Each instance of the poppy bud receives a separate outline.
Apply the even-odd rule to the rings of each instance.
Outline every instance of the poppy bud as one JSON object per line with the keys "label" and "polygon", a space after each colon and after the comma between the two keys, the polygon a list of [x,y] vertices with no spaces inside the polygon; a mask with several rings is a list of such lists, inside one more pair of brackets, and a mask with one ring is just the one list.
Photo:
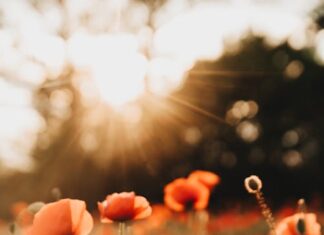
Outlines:
{"label": "poppy bud", "polygon": [[262,186],[262,182],[259,177],[255,175],[251,175],[251,176],[246,178],[244,182],[245,187],[248,192],[252,194],[254,194],[261,190]]}
{"label": "poppy bud", "polygon": [[303,218],[299,218],[297,223],[296,226],[297,231],[300,235],[304,235],[306,231],[306,229],[305,220]]}

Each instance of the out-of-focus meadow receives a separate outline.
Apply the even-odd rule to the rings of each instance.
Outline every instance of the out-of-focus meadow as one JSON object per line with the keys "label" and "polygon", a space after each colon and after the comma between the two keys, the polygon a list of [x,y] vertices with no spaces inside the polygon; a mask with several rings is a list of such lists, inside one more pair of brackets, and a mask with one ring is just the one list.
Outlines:
{"label": "out-of-focus meadow", "polygon": [[[59,198],[77,198],[86,201],[89,211],[96,213],[96,202],[113,192],[132,191],[145,196],[153,205],[153,215],[147,221],[136,223],[132,228],[133,234],[183,234],[186,230],[186,214],[174,214],[163,206],[163,189],[167,183],[196,169],[210,170],[221,176],[221,182],[212,193],[208,211],[213,213],[201,212],[201,218],[210,217],[206,229],[212,234],[266,234],[267,227],[251,196],[247,194],[243,186],[243,179],[251,174],[258,174],[263,180],[266,198],[274,209],[276,218],[293,213],[298,198],[304,197],[312,210],[319,213],[318,220],[323,223],[324,167],[323,151],[324,129],[324,4],[319,0],[218,0],[41,0],[0,0],[0,216],[5,232],[8,225],[27,204],[37,201],[51,202]],[[101,225],[98,221],[92,234],[110,234],[114,229],[113,225]]]}

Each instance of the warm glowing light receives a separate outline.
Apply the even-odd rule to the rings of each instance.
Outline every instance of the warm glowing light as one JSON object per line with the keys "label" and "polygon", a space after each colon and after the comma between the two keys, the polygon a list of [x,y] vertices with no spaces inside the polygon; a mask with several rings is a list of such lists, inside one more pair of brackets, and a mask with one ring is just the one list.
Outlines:
{"label": "warm glowing light", "polygon": [[147,61],[145,57],[138,52],[138,44],[136,39],[133,35],[127,34],[114,34],[112,35],[103,35],[94,37],[89,35],[77,35],[70,40],[70,57],[74,64],[80,67],[88,67],[95,81],[101,97],[110,104],[115,106],[119,106],[135,99],[144,92],[145,84],[144,80],[146,73]]}
{"label": "warm glowing light", "polygon": [[300,152],[299,152],[295,150],[291,150],[287,152],[283,155],[283,159],[284,165],[285,163],[287,167],[291,167],[292,168],[300,166],[303,162],[303,158]]}
{"label": "warm glowing light", "polygon": [[304,70],[304,66],[302,62],[298,60],[292,60],[287,66],[284,72],[285,77],[288,79],[297,79],[302,74]]}
{"label": "warm glowing light", "polygon": [[321,30],[320,30],[316,36],[316,55],[318,62],[321,62],[319,63],[324,64],[324,29],[323,29]]}
{"label": "warm glowing light", "polygon": [[[148,28],[142,27],[146,33],[137,36],[124,33],[115,33],[94,35],[75,33],[70,39],[68,44],[70,59],[83,68],[89,67],[96,83],[101,97],[111,105],[119,106],[135,99],[142,94],[146,84],[151,92],[161,95],[166,95],[180,87],[185,78],[184,74],[192,67],[197,60],[215,60],[223,54],[225,49],[223,42],[226,37],[233,38],[240,38],[248,29],[252,29],[254,33],[272,37],[268,40],[282,41],[298,29],[305,28],[303,20],[287,8],[279,11],[276,6],[271,7],[261,4],[257,6],[250,4],[244,5],[234,1],[229,4],[198,3],[187,11],[180,3],[182,9],[176,17],[172,17],[162,9],[156,19],[156,33]],[[128,1],[112,1],[111,5],[118,13],[118,9],[127,5]],[[146,50],[150,44],[151,38],[153,43],[149,48],[152,57],[149,62],[139,50]],[[233,108],[232,113],[235,117],[240,114]],[[244,102],[243,115],[249,106]],[[172,7],[175,2],[166,4]],[[214,27],[208,27],[212,21]],[[143,80],[147,76],[147,85]],[[163,23],[161,17],[166,19]],[[281,27],[277,27],[279,21]],[[238,16],[233,19],[233,15]],[[275,20],[272,15],[276,15]]]}
{"label": "warm glowing light", "polygon": [[[171,56],[180,60],[187,64],[189,66],[193,64],[198,59],[206,59],[213,60],[219,58],[223,52],[222,36],[221,24],[218,20],[219,18],[215,12],[216,11],[217,13],[219,8],[213,7],[211,10],[210,7],[197,7],[192,10],[185,13],[175,18],[159,29],[155,35],[154,42],[155,49],[158,54]],[[206,27],[211,21],[214,23],[213,29]]]}
{"label": "warm glowing light", "polygon": [[[112,53],[111,58],[106,58],[107,65],[105,66],[98,64],[96,65],[93,73],[99,89],[100,93],[105,100],[113,105],[121,105],[126,103],[138,97],[144,90],[144,78],[145,74],[146,60],[144,56],[139,54],[135,54],[128,56],[121,54],[116,54]],[[117,57],[113,57],[114,54]]]}
{"label": "warm glowing light", "polygon": [[198,143],[201,139],[202,138],[202,134],[199,128],[197,127],[191,127],[187,129],[186,129],[184,133],[184,140],[189,144],[194,145]]}
{"label": "warm glowing light", "polygon": [[83,133],[80,138],[80,145],[82,149],[86,152],[90,152],[96,150],[98,146],[98,141],[95,134],[91,132],[87,132],[89,133]]}
{"label": "warm glowing light", "polygon": [[300,50],[306,47],[310,43],[308,38],[307,38],[308,36],[304,30],[299,30],[295,32],[288,38],[288,42],[291,48],[293,48],[295,50]]}
{"label": "warm glowing light", "polygon": [[297,145],[300,139],[299,133],[295,130],[290,130],[288,131],[283,135],[282,140],[282,145],[285,147],[292,147],[296,145]]}
{"label": "warm glowing light", "polygon": [[[299,50],[308,45],[312,39],[308,34],[310,19],[306,11],[314,8],[318,0],[300,1],[274,1],[270,3],[261,1],[256,4],[252,1],[233,0],[229,1],[200,1],[190,4],[186,1],[167,0],[165,5],[154,12],[152,25],[147,23],[150,16],[149,8],[143,3],[126,0],[109,0],[92,2],[85,0],[66,0],[63,7],[56,1],[38,1],[35,5],[28,1],[0,1],[3,27],[0,31],[1,70],[6,77],[0,79],[0,112],[0,160],[3,165],[28,171],[30,165],[28,160],[39,133],[42,137],[36,143],[45,150],[60,130],[60,120],[48,119],[48,133],[40,133],[46,126],[45,122],[34,108],[33,91],[5,82],[5,80],[20,81],[37,86],[47,79],[56,78],[60,75],[67,64],[71,63],[76,69],[73,79],[82,95],[82,103],[86,108],[95,107],[84,122],[91,127],[97,127],[105,117],[102,110],[97,108],[99,97],[121,112],[117,115],[127,127],[139,126],[146,121],[146,111],[132,101],[143,93],[146,85],[151,92],[161,95],[167,95],[181,86],[185,78],[185,74],[197,60],[214,60],[219,58],[229,46],[231,51],[238,51],[240,39],[248,31],[266,37],[271,45],[282,42],[288,38],[289,45],[294,49]],[[261,126],[249,120],[257,115],[259,107],[255,101],[237,101],[227,112],[226,121],[236,126],[237,134],[245,141],[249,143],[256,141],[261,133]],[[70,107],[74,97],[70,91],[60,88],[49,95],[48,104],[52,107],[51,115],[61,120],[68,118],[71,113]],[[287,57],[282,64],[287,79],[297,79],[304,71],[304,65],[296,60],[289,62]],[[99,146],[99,141],[93,132],[82,132],[79,140],[81,148],[86,152],[96,151]],[[196,127],[190,127],[183,132],[184,141],[189,144],[197,144],[201,140],[203,132]],[[283,147],[289,148],[297,145],[301,139],[300,132],[288,131],[282,138]],[[285,165],[293,166],[302,163],[305,153],[301,152],[287,152],[283,158]],[[319,62],[324,63],[324,31],[320,30],[314,41]],[[237,158],[232,152],[225,152],[220,159],[220,163],[228,167],[233,167],[237,162]],[[175,143],[169,136],[158,135],[163,140],[170,140],[170,147]],[[220,155],[220,147],[210,152],[212,156]],[[150,61],[140,52],[145,50],[150,56]],[[150,138],[149,131],[141,126],[141,130]],[[151,108],[162,110],[162,101],[159,105]],[[234,43],[228,44],[222,42],[229,39]],[[135,35],[120,32],[139,32]],[[311,150],[316,152],[316,143]]]}
{"label": "warm glowing light", "polygon": [[6,167],[19,169],[22,170],[27,171],[31,169],[32,165],[29,157],[33,148],[33,144],[37,137],[38,130],[41,130],[46,124],[37,111],[35,111],[31,105],[32,103],[32,96],[31,92],[25,89],[15,87],[14,85],[4,82],[2,77],[0,77],[0,91],[1,95],[0,100],[0,110],[1,114],[0,119],[0,160]]}
{"label": "warm glowing light", "polygon": [[148,69],[148,84],[150,91],[156,94],[163,95],[167,95],[171,91],[177,89],[182,84],[183,80],[184,74],[187,69],[186,65],[182,64],[178,61],[173,60],[166,58],[160,57],[162,58],[156,58],[150,61]]}
{"label": "warm glowing light", "polygon": [[65,60],[65,46],[64,42],[61,38],[57,36],[53,36],[37,32],[33,32],[34,30],[28,28],[22,33],[21,40],[21,45],[20,45],[22,52],[34,59],[38,62],[45,65],[47,69],[51,76],[57,76],[62,70],[66,61]]}
{"label": "warm glowing light", "polygon": [[249,121],[243,121],[238,125],[236,130],[238,135],[245,141],[249,143],[254,142],[259,137],[260,133],[259,128],[256,124]]}
{"label": "warm glowing light", "polygon": [[73,96],[69,89],[59,89],[57,90],[56,90],[51,93],[49,101],[53,109],[53,115],[54,115],[62,119],[66,119],[70,117],[71,113],[70,106],[73,100]]}
{"label": "warm glowing light", "polygon": [[247,101],[240,100],[236,102],[235,102],[232,108],[227,111],[225,120],[229,123],[232,124],[237,124],[241,119],[246,118],[253,118],[258,112],[258,104],[254,101],[253,100]]}
{"label": "warm glowing light", "polygon": [[143,114],[140,106],[135,104],[131,104],[133,105],[128,105],[124,107],[123,108],[122,112],[120,112],[125,122],[132,124],[136,124],[140,122]]}
{"label": "warm glowing light", "polygon": [[[309,26],[310,21],[298,13],[315,4],[314,2],[306,6],[300,2],[291,7],[291,4],[283,6],[282,2],[278,2],[271,4],[264,3],[254,4],[249,1],[240,1],[197,3],[190,9],[181,11],[176,14],[172,11],[167,9],[179,7],[179,1],[170,1],[162,14],[160,13],[157,21],[161,26],[158,30],[154,38],[154,46],[157,54],[177,58],[190,64],[198,60],[214,60],[220,57],[227,48],[224,48],[223,41],[228,39],[239,42],[240,37],[244,36],[250,30],[257,35],[264,36],[269,44],[273,46],[277,45],[285,40],[292,34],[304,34],[305,29]],[[292,38],[291,43],[296,47],[300,48],[305,46],[306,40],[298,41]],[[238,45],[234,45],[229,50],[236,47]]]}
{"label": "warm glowing light", "polygon": [[[273,6],[271,7],[267,6],[263,6],[259,12],[257,8],[252,8],[250,9],[253,14],[252,21],[251,21],[253,32],[258,35],[263,36],[267,36],[266,41],[270,46],[275,46],[281,43],[298,30],[306,28],[305,22],[299,15],[292,11],[288,9],[280,8]],[[280,25],[280,27],[277,26]]]}
{"label": "warm glowing light", "polygon": [[238,119],[240,119],[248,115],[249,113],[249,106],[247,102],[243,101],[237,101],[234,105],[232,109],[233,115]]}

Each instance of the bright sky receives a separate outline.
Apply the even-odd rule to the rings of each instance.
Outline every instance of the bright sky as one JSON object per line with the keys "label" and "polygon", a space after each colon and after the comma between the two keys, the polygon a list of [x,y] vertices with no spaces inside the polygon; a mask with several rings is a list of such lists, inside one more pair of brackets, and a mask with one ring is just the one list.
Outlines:
{"label": "bright sky", "polygon": [[[275,45],[294,35],[298,35],[299,45],[303,45],[304,30],[310,23],[307,13],[320,1],[316,0],[280,0],[264,1],[240,0],[218,1],[197,1],[192,6],[185,0],[171,0],[157,12],[155,19],[156,31],[155,35],[146,25],[149,10],[142,4],[129,1],[75,0],[68,1],[66,12],[53,1],[41,1],[40,8],[37,12],[27,1],[13,0],[0,0],[0,7],[4,14],[4,27],[0,29],[0,73],[11,74],[13,78],[25,81],[37,85],[44,81],[47,75],[54,77],[58,75],[67,61],[73,64],[76,68],[89,71],[93,77],[102,98],[111,105],[121,105],[141,95],[144,90],[144,77],[147,76],[150,89],[158,94],[164,95],[176,89],[182,82],[182,75],[199,59],[216,59],[224,53],[223,40],[225,36],[237,40],[250,28],[257,34],[267,36],[270,45]],[[42,119],[32,107],[32,89],[22,88],[0,80],[0,113],[0,157],[5,165],[15,168],[25,169],[38,130],[43,127]],[[66,42],[56,34],[63,26],[70,32]],[[318,40],[318,57],[324,62],[323,40]],[[142,48],[151,50],[152,59],[145,58]],[[87,14],[90,19],[86,22],[78,20]],[[152,42],[152,46],[147,46],[147,42]],[[322,31],[318,38],[324,37]]]}

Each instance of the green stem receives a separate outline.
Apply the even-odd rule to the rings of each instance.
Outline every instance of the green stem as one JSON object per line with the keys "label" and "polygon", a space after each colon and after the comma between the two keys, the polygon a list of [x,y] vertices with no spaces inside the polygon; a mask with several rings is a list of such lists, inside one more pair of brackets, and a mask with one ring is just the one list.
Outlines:
{"label": "green stem", "polygon": [[199,235],[206,235],[207,233],[207,226],[209,218],[208,212],[203,210],[204,211],[193,211],[189,212],[188,225],[189,229],[191,230],[192,234]]}
{"label": "green stem", "polygon": [[208,234],[207,229],[207,227],[209,219],[209,215],[208,211],[204,210],[201,210],[196,212],[196,218],[198,226],[198,228],[197,235],[204,235]]}
{"label": "green stem", "polygon": [[120,222],[119,224],[118,235],[126,235],[127,234],[126,227],[126,223],[124,222]]}
{"label": "green stem", "polygon": [[188,213],[188,217],[187,224],[188,228],[192,231],[194,227],[195,215],[195,211],[189,211]]}

